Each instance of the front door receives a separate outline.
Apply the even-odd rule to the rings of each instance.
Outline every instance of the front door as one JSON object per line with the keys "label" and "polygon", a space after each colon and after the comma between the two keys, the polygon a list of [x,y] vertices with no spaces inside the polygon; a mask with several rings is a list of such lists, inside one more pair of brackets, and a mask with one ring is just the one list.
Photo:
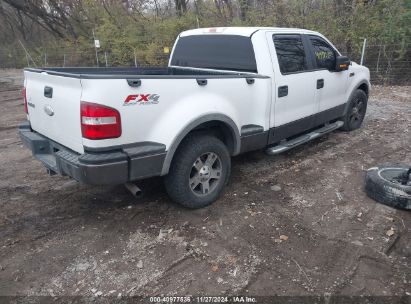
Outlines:
{"label": "front door", "polygon": [[301,34],[278,34],[268,33],[267,38],[270,48],[272,62],[274,73],[273,93],[274,107],[273,105],[270,126],[270,134],[269,143],[275,143],[305,131],[313,127],[314,117],[318,109],[316,102],[316,81],[310,71],[313,70],[312,62],[308,56],[308,47]]}
{"label": "front door", "polygon": [[338,118],[342,116],[345,109],[346,99],[346,92],[348,84],[349,70],[337,72],[335,71],[336,65],[336,58],[339,54],[326,40],[319,36],[315,35],[307,35],[306,39],[314,59],[315,69],[312,74],[317,82],[317,113],[314,123],[317,126],[327,122]]}

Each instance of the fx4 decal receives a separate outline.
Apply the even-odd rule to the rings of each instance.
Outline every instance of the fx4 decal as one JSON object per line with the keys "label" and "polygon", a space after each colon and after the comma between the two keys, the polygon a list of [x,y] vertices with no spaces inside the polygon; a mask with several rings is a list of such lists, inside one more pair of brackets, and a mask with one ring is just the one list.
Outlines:
{"label": "fx4 decal", "polygon": [[157,104],[159,103],[160,95],[156,94],[139,94],[135,95],[128,95],[124,101],[123,106],[136,105],[136,104],[141,105]]}

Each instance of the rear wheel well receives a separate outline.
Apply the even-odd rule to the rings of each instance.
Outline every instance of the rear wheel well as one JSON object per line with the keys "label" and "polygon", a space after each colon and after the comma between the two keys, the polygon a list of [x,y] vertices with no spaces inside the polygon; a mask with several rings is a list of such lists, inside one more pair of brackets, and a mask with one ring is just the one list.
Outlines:
{"label": "rear wheel well", "polygon": [[235,151],[235,138],[233,133],[230,127],[223,122],[219,121],[209,121],[199,125],[187,134],[186,137],[198,133],[204,134],[208,134],[214,136],[223,142],[229,151],[230,155],[233,155]]}
{"label": "rear wheel well", "polygon": [[174,158],[175,154],[180,147],[182,142],[187,139],[187,138],[197,134],[208,134],[216,137],[226,146],[228,151],[231,156],[236,155],[240,152],[240,136],[236,125],[228,116],[213,114],[205,116],[190,124],[182,131],[180,133],[168,149],[166,157],[164,161],[163,167],[161,175],[166,175]]}

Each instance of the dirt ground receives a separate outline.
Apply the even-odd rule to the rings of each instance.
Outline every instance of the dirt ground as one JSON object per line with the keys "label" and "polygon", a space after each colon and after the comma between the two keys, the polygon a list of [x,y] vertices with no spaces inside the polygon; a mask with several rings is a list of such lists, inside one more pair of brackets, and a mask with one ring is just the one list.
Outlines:
{"label": "dirt ground", "polygon": [[[66,177],[48,175],[42,166],[21,143],[17,133],[17,125],[25,119],[20,90],[22,81],[21,70],[0,72],[0,256],[0,295],[53,295],[114,296],[151,295],[284,295],[291,296],[332,294],[341,295],[411,295],[411,212],[397,210],[376,203],[363,193],[363,180],[366,169],[381,163],[411,163],[411,87],[374,87],[363,128],[352,133],[336,132],[279,156],[271,157],[261,152],[255,152],[234,158],[230,183],[221,199],[208,208],[193,211],[182,208],[172,203],[167,196],[160,177],[139,183],[146,194],[138,200],[131,196],[123,186],[99,187],[83,185]],[[392,227],[395,232],[393,236],[385,235]]]}

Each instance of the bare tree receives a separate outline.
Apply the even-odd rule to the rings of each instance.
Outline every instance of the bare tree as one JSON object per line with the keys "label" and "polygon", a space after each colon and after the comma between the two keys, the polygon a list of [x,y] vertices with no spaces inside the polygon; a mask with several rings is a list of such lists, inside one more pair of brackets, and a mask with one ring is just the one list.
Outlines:
{"label": "bare tree", "polygon": [[187,7],[189,0],[174,0],[177,14],[178,16],[182,16],[187,10]]}
{"label": "bare tree", "polygon": [[224,21],[232,20],[233,18],[233,5],[231,1],[232,0],[215,0],[213,1],[216,8],[218,14],[220,18],[224,19]]}
{"label": "bare tree", "polygon": [[247,19],[250,8],[253,6],[254,1],[252,0],[238,0],[239,4],[240,14],[239,16],[242,21],[246,21]]}
{"label": "bare tree", "polygon": [[38,0],[29,0],[25,1],[21,0],[0,0],[16,10],[18,18],[23,15],[46,30],[59,37],[60,38],[64,38],[67,33],[76,39],[78,36],[71,23],[68,13],[70,11],[71,1],[66,2],[57,0],[50,0],[46,1]]}

